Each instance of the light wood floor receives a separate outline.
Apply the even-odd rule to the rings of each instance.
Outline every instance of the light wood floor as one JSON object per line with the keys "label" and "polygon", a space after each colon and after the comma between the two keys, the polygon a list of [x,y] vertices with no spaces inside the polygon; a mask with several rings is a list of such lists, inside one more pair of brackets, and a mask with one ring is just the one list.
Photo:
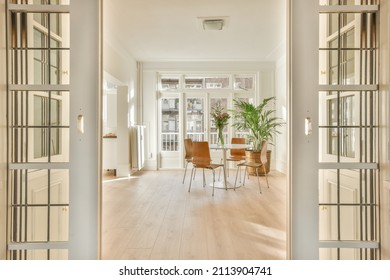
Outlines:
{"label": "light wood floor", "polygon": [[[145,260],[152,259],[199,259],[240,259],[244,260],[255,259],[286,259],[286,176],[273,170],[268,175],[270,189],[266,188],[264,176],[259,178],[264,192],[259,193],[256,177],[251,176],[244,187],[234,190],[215,189],[215,197],[212,197],[212,188],[208,186],[203,188],[201,173],[199,170],[190,192],[188,192],[189,180],[189,172],[183,185],[182,181],[184,170],[173,171],[142,171],[129,178],[105,177],[103,190],[102,258],[107,259]],[[211,182],[212,172],[206,169],[207,183]],[[230,181],[234,180],[235,171],[231,169]]]}

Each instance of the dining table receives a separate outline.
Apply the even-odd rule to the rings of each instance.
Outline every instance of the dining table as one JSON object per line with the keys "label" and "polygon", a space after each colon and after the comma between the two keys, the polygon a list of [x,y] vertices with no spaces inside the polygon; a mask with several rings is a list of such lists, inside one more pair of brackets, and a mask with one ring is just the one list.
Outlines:
{"label": "dining table", "polygon": [[224,145],[216,144],[210,144],[209,146],[210,150],[222,150],[223,159],[222,157],[224,167],[223,178],[223,182],[216,182],[215,185],[216,188],[224,188],[229,189],[234,188],[234,184],[228,182],[227,177],[226,168],[228,168],[227,163],[227,150],[234,149],[246,149],[252,147],[248,144],[222,144]]}

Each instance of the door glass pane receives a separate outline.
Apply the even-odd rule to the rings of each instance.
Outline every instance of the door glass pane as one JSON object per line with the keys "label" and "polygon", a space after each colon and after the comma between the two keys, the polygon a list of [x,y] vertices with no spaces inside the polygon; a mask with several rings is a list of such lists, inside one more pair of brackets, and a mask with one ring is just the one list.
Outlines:
{"label": "door glass pane", "polygon": [[[213,108],[217,106],[218,104],[223,108],[223,112],[227,112],[228,99],[226,98],[210,98],[210,112],[212,112]],[[216,127],[212,118],[210,118],[210,141],[208,141],[212,144],[216,144],[218,140],[218,133]],[[223,131],[224,143],[229,143],[228,138],[228,129],[228,125],[224,127]]]}
{"label": "door glass pane", "polygon": [[50,200],[51,204],[57,204],[57,205],[61,204],[66,207],[69,203],[69,172],[68,170],[64,170],[52,169],[50,175]]}
{"label": "door glass pane", "polygon": [[206,77],[205,80],[205,87],[208,89],[219,89],[228,88],[229,86],[229,77]]}
{"label": "door glass pane", "polygon": [[68,250],[64,249],[60,250],[55,249],[51,249],[50,251],[49,249],[49,255],[50,255],[49,259],[52,260],[68,260]]}
{"label": "door glass pane", "polygon": [[357,248],[321,248],[320,251],[320,260],[374,260],[378,259],[379,251],[378,249],[367,248],[363,249]]}
{"label": "door glass pane", "polygon": [[339,0],[319,0],[319,4],[324,6],[331,5],[371,5],[378,4],[379,0]]}
{"label": "door glass pane", "polygon": [[58,241],[66,241],[68,234],[68,219],[69,215],[68,211],[69,203],[69,170],[36,170],[14,170],[10,173],[11,183],[10,193],[12,198],[13,204],[12,210],[10,213],[11,220],[17,222],[14,226],[14,230],[11,238],[13,242],[44,242],[57,240]]}
{"label": "door glass pane", "polygon": [[69,160],[69,128],[51,128],[50,133],[51,131],[50,152],[50,162],[68,162]]}
{"label": "door glass pane", "polygon": [[186,109],[186,129],[187,133],[186,138],[190,138],[194,141],[205,141],[205,135],[204,112],[204,98],[187,98]]}
{"label": "door glass pane", "polygon": [[204,88],[204,78],[202,77],[198,77],[186,76],[184,80],[184,87],[187,89],[200,89]]}
{"label": "door glass pane", "polygon": [[49,201],[48,191],[49,179],[49,172],[46,170],[29,170],[27,173],[27,201],[29,205],[38,205],[47,204]]}
{"label": "door glass pane", "polygon": [[239,90],[254,90],[254,77],[244,77],[236,76],[234,79],[234,89]]}
{"label": "door glass pane", "polygon": [[[346,162],[350,161],[357,162],[371,162],[377,160],[377,152],[373,152],[377,138],[377,129],[373,129],[378,126],[378,115],[374,110],[378,105],[378,93],[369,91],[358,92],[354,91],[347,92],[339,91],[326,91],[319,94],[319,104],[320,161],[329,162],[337,161],[342,162]],[[327,157],[327,155],[334,155],[334,158]]]}
{"label": "door glass pane", "polygon": [[[26,242],[44,242],[48,241],[48,233],[47,235],[48,229],[48,206],[33,206],[27,208],[26,222],[27,224],[27,237]],[[38,192],[37,196],[41,195]]]}
{"label": "door glass pane", "polygon": [[61,156],[59,157],[51,157],[52,162],[56,161],[65,162],[69,157],[68,153],[69,141],[69,131],[67,127],[60,128],[59,126],[69,125],[69,117],[67,113],[63,111],[63,106],[68,106],[68,96],[67,92],[61,92],[59,96],[56,91],[48,97],[49,94],[42,92],[43,95],[33,94],[34,106],[33,115],[31,121],[35,127],[27,130],[33,134],[33,138],[28,140],[31,148],[32,148],[34,157],[30,161],[36,159],[40,160],[49,156],[49,149],[51,156]]}
{"label": "door glass pane", "polygon": [[187,89],[201,89],[205,88],[210,89],[222,89],[229,88],[230,86],[230,78],[227,76],[185,76],[184,81],[184,87]]}
{"label": "door glass pane", "polygon": [[33,140],[33,146],[32,144],[33,150],[33,155],[34,155],[33,159],[30,159],[29,162],[31,162],[37,159],[46,158],[48,157],[48,145],[47,147],[48,139],[48,129],[46,128],[32,128],[27,131],[32,134],[33,138],[28,137],[30,141]]}
{"label": "door glass pane", "polygon": [[319,200],[320,240],[368,240],[375,239],[375,235],[376,229],[370,226],[376,220],[377,210],[377,202],[372,194],[376,192],[375,186],[378,174],[375,170],[353,170],[342,169],[338,170],[320,170],[319,175]]}
{"label": "door glass pane", "polygon": [[179,98],[161,98],[161,105],[162,115],[161,122],[161,151],[179,151],[179,127],[180,123],[179,116]]}
{"label": "door glass pane", "polygon": [[162,77],[161,80],[161,90],[174,90],[179,89],[179,78],[177,77]]}
{"label": "door glass pane", "polygon": [[[247,130],[239,130],[236,128],[235,127],[234,134],[235,136],[233,137],[244,138],[245,138],[249,131]],[[251,103],[249,104],[254,104],[254,98],[252,97],[236,97],[235,100],[246,102]]]}
{"label": "door glass pane", "polygon": [[55,13],[51,14],[50,15],[50,31],[55,34],[59,36],[61,36],[60,22],[60,18],[61,14]]}
{"label": "door glass pane", "polygon": [[49,231],[50,237],[50,241],[56,242],[61,241],[67,241],[68,237],[68,229],[69,219],[68,210],[68,206],[52,206],[50,209],[50,227]]}

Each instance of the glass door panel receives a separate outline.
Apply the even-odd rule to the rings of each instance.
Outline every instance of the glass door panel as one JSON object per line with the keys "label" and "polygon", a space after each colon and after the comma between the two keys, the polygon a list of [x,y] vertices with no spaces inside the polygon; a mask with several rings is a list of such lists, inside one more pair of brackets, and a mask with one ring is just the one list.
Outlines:
{"label": "glass door panel", "polygon": [[179,98],[168,97],[161,99],[161,151],[179,151],[180,146],[179,139],[180,114],[179,113]]}
{"label": "glass door panel", "polygon": [[255,76],[253,75],[250,76],[246,75],[235,75],[234,78],[233,86],[234,90],[238,90],[251,91],[255,90]]}
{"label": "glass door panel", "polygon": [[[254,93],[235,93],[234,96],[234,100],[248,102],[252,104],[256,103],[255,102],[254,97]],[[232,137],[245,138],[248,133],[248,131],[246,130],[240,130],[233,128]],[[234,104],[233,105],[234,107]]]}
{"label": "glass door panel", "polygon": [[206,139],[205,136],[205,98],[199,98],[201,97],[196,98],[188,97],[186,100],[186,138],[190,138],[194,141],[203,141]]}
{"label": "glass door panel", "polygon": [[[210,100],[210,112],[212,112],[212,108],[214,108],[218,104],[222,107],[224,112],[228,112],[228,98],[226,97],[217,98],[215,97],[211,97]],[[210,132],[209,143],[212,144],[217,144],[218,138],[218,133],[216,127],[212,118],[210,118]],[[230,142],[229,137],[229,125],[224,127],[223,131],[224,143],[228,143]]]}

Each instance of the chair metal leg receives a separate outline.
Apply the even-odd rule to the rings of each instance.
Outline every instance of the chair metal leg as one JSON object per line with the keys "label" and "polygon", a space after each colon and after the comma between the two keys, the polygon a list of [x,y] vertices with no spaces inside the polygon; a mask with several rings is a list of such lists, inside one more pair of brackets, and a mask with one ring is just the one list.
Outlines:
{"label": "chair metal leg", "polygon": [[227,177],[229,177],[229,163],[228,161],[226,165],[227,169]]}
{"label": "chair metal leg", "polygon": [[266,169],[264,165],[263,166],[264,176],[265,176],[268,188],[269,188],[268,177],[267,179]]}
{"label": "chair metal leg", "polygon": [[237,166],[236,177],[235,178],[234,191],[236,188],[236,186],[238,174],[240,171],[240,166]]}
{"label": "chair metal leg", "polygon": [[[227,182],[224,182],[225,186],[225,190],[227,190]],[[225,166],[222,166],[223,170],[223,172],[227,171],[225,170]]]}
{"label": "chair metal leg", "polygon": [[240,181],[239,181],[241,184],[241,168],[240,170],[239,166],[235,166],[239,169],[239,177]]}
{"label": "chair metal leg", "polygon": [[203,169],[203,187],[207,186],[206,185],[205,172],[203,167],[202,171]]}
{"label": "chair metal leg", "polygon": [[[243,183],[243,187],[245,184],[246,175],[247,171],[247,167],[245,167],[244,176]],[[249,178],[249,172],[248,174],[248,180]]]}
{"label": "chair metal leg", "polygon": [[213,174],[213,183],[212,196],[214,196],[214,192],[215,180],[215,170],[214,169],[212,170]]}
{"label": "chair metal leg", "polygon": [[262,193],[261,188],[259,177],[258,170],[259,169],[257,166],[256,170],[256,174],[258,182],[260,193],[261,194]]}
{"label": "chair metal leg", "polygon": [[185,170],[183,179],[182,183],[183,185],[185,180],[187,168],[188,165],[188,161],[187,161],[185,166]]}
{"label": "chair metal leg", "polygon": [[193,178],[195,168],[193,166],[192,172],[191,170],[191,175],[189,187],[188,192],[190,192],[192,181],[192,176]]}
{"label": "chair metal leg", "polygon": [[[218,181],[220,181],[221,169],[219,171],[218,177]],[[223,159],[222,158],[220,163],[222,164],[223,163]]]}

